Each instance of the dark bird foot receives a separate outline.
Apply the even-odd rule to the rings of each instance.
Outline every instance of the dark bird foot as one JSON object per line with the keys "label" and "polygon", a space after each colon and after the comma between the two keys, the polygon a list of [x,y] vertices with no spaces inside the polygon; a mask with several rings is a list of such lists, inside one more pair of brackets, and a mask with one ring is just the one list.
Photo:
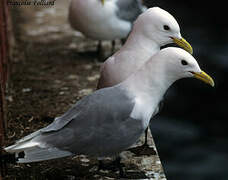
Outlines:
{"label": "dark bird foot", "polygon": [[138,146],[133,148],[131,148],[127,150],[133,153],[138,156],[146,155],[150,156],[148,155],[156,155],[156,152],[154,148],[149,146],[147,143],[143,144],[142,146]]}
{"label": "dark bird foot", "polygon": [[102,41],[98,41],[97,49],[96,54],[97,57],[99,62],[104,62],[105,61],[107,57],[105,56],[105,52],[102,45]]}
{"label": "dark bird foot", "polygon": [[121,158],[119,157],[117,157],[116,160],[110,163],[104,163],[103,161],[99,160],[99,163],[98,170],[105,170],[118,171],[119,169],[119,173],[121,179],[122,178],[126,177],[125,173],[123,169],[124,165],[125,164],[121,163]]}
{"label": "dark bird foot", "polygon": [[148,156],[151,155],[156,155],[156,152],[152,146],[151,148],[148,144],[148,126],[145,131],[145,141],[143,145],[128,149],[128,151],[132,152],[133,153],[137,156],[148,155]]}
{"label": "dark bird foot", "polygon": [[17,157],[16,159],[15,154],[9,154],[7,153],[5,154],[6,153],[0,155],[0,173],[3,177],[4,176],[7,174],[7,165],[10,164],[16,164],[17,160]]}

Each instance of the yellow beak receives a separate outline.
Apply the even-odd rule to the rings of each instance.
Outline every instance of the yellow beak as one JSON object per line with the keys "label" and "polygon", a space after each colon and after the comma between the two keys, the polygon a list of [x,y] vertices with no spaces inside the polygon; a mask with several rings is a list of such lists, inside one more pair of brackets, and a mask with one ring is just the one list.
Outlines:
{"label": "yellow beak", "polygon": [[193,54],[193,50],[190,44],[183,38],[181,38],[179,39],[174,37],[172,38],[174,43],[176,43],[176,44],[184,49],[191,54]]}
{"label": "yellow beak", "polygon": [[105,0],[101,0],[102,5],[104,6]]}
{"label": "yellow beak", "polygon": [[214,80],[207,74],[203,71],[199,72],[201,73],[192,72],[192,73],[194,76],[196,78],[212,86],[213,88],[215,84],[214,85]]}

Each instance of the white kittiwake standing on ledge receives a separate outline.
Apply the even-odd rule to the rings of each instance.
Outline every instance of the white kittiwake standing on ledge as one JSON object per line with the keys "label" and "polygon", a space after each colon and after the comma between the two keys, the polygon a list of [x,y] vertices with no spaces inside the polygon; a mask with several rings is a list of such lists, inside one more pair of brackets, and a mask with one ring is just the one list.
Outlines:
{"label": "white kittiwake standing on ledge", "polygon": [[[183,48],[187,51],[192,54],[193,52],[191,45],[182,37],[180,32],[180,28],[177,22],[173,16],[166,11],[158,7],[154,7],[149,9],[138,17],[134,24],[132,31],[123,47],[113,55],[106,60],[102,66],[100,71],[101,76],[99,80],[97,88],[99,89],[113,86],[127,79],[131,74],[135,72],[141,67],[156,53],[160,51],[160,47],[171,43],[175,43],[179,46]],[[146,129],[144,147],[147,147],[147,131]],[[157,113],[159,109],[158,107]]]}
{"label": "white kittiwake standing on ledge", "polygon": [[[5,148],[7,152],[16,154],[18,163],[27,163],[59,158],[68,156],[81,154],[98,157],[117,156],[123,151],[132,146],[139,138],[148,126],[149,122],[164,94],[171,85],[176,81],[182,78],[187,78],[194,77],[214,86],[214,83],[211,77],[201,70],[196,60],[187,52],[179,48],[170,47],[162,50],[154,56],[142,67],[123,82],[115,86],[98,90],[77,102],[74,106],[61,116],[56,118],[54,122],[47,126],[19,140],[15,144]],[[123,172],[121,167],[119,172]]]}

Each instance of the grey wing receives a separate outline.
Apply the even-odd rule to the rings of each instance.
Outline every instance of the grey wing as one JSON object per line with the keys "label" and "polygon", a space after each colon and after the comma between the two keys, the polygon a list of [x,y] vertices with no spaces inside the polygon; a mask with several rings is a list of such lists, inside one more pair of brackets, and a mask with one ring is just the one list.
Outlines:
{"label": "grey wing", "polygon": [[75,119],[88,109],[90,105],[94,103],[93,97],[92,95],[88,95],[79,101],[71,108],[65,113],[62,116],[55,118],[54,122],[49,125],[41,130],[42,132],[46,132],[57,131],[61,129],[69,123],[74,119]]}
{"label": "grey wing", "polygon": [[46,132],[57,131],[63,128],[64,127],[73,120],[79,120],[83,115],[83,118],[85,114],[95,113],[92,111],[96,109],[96,113],[100,113],[102,114],[104,112],[100,112],[105,108],[104,106],[108,103],[114,107],[117,105],[114,103],[119,103],[120,101],[117,102],[113,101],[119,98],[123,98],[123,96],[125,100],[127,97],[124,93],[124,92],[118,89],[114,88],[109,88],[107,89],[102,89],[97,91],[92,94],[85,97],[79,101],[71,108],[65,113],[62,116],[55,118],[54,122],[49,125],[41,130],[42,132]]}
{"label": "grey wing", "polygon": [[119,0],[116,2],[117,4],[118,9],[116,13],[119,18],[123,20],[130,21],[132,23],[134,22],[141,13],[143,13],[144,9],[142,3],[141,4],[140,0]]}
{"label": "grey wing", "polygon": [[89,103],[90,96],[87,96],[78,102],[69,110],[64,114],[62,116],[55,118],[54,122],[49,125],[48,126],[41,129],[28,135],[17,141],[17,143],[21,143],[29,140],[35,137],[40,135],[42,133],[48,133],[60,130],[61,129],[65,126],[72,120],[78,116],[80,115],[82,109],[86,107],[85,105]]}
{"label": "grey wing", "polygon": [[[134,106],[131,98],[122,90],[115,88],[106,88],[95,92],[80,103],[81,108],[79,111],[78,107],[74,107],[62,116],[63,120],[63,124],[61,124],[61,116],[59,122],[48,127],[39,138],[39,141],[45,142],[45,143],[63,150],[71,152],[75,154],[85,154],[97,156],[107,156],[112,155],[125,149],[132,145],[142,133],[143,129],[140,121],[130,118],[130,114]],[[68,120],[65,119],[67,116]]]}

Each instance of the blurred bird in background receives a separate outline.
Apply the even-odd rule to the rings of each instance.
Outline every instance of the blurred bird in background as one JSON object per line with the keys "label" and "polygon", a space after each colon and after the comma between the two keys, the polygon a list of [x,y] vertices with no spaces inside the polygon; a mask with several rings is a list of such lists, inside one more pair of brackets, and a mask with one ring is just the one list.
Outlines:
{"label": "blurred bird in background", "polygon": [[99,41],[97,49],[98,54],[101,55],[102,47],[101,40],[108,40],[112,41],[112,52],[114,52],[115,46],[115,39],[121,39],[123,43],[125,38],[126,39],[132,28],[133,23],[141,13],[142,13],[147,9],[140,0],[72,0],[70,4],[69,11],[69,22],[73,29],[79,31],[87,37]]}

